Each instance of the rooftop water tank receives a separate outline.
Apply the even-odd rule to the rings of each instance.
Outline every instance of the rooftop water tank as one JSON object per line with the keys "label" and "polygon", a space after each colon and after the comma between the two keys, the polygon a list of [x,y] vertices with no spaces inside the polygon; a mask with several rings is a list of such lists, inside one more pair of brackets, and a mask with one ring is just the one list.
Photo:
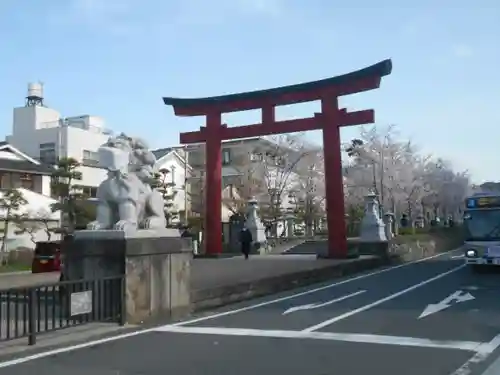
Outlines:
{"label": "rooftop water tank", "polygon": [[43,85],[40,83],[29,83],[28,86],[28,90],[27,97],[30,98],[36,98],[43,99]]}

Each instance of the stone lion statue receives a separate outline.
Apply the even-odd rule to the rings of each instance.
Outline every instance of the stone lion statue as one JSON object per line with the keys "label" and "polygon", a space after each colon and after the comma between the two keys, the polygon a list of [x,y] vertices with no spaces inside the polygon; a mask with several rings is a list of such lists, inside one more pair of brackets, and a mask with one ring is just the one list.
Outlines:
{"label": "stone lion statue", "polygon": [[152,152],[148,149],[146,142],[138,138],[132,138],[122,133],[118,136],[109,138],[107,142],[99,148],[99,165],[108,170],[108,177],[98,186],[97,195],[98,202],[96,220],[88,224],[87,229],[94,230],[106,230],[110,229],[128,231],[140,229],[158,229],[166,227],[163,197],[159,191],[151,187],[155,172],[154,167],[156,159]]}

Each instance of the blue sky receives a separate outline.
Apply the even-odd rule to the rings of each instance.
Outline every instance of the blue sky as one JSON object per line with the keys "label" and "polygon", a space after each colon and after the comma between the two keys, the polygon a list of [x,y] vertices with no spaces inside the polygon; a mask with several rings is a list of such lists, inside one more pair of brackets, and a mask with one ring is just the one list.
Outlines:
{"label": "blue sky", "polygon": [[[341,103],[350,109],[375,108],[378,125],[397,124],[402,137],[413,139],[422,150],[451,160],[457,169],[469,169],[474,181],[500,180],[500,112],[494,109],[500,104],[500,3],[495,0],[470,1],[460,0],[422,0],[417,2],[389,0],[166,0],[0,0],[0,137],[11,133],[12,107],[23,104],[27,82],[42,80],[45,84],[46,103],[66,116],[89,114],[103,116],[112,130],[144,136],[154,148],[178,144],[180,131],[196,130],[204,122],[200,118],[176,118],[170,109],[162,104],[161,96],[199,97],[267,88],[320,79],[355,70],[388,58],[393,59],[393,74],[385,78],[380,90],[344,98]],[[313,104],[278,109],[281,118],[308,116],[319,108]],[[251,112],[228,116],[228,123],[255,123],[258,115]],[[356,136],[358,128],[342,130],[344,142]],[[316,132],[309,137],[321,140]]]}

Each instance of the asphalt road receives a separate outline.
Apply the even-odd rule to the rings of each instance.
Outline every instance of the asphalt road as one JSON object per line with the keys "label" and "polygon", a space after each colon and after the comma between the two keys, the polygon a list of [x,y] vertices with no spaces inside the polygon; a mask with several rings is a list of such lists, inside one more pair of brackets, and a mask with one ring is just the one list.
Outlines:
{"label": "asphalt road", "polygon": [[472,273],[454,252],[436,258],[379,271],[242,304],[191,320],[70,348],[62,348],[0,363],[0,375],[77,375],[81,374],[108,375],[159,375],[181,373],[185,375],[210,373],[224,375],[276,374],[299,375],[358,375],[375,374],[398,375],[489,375],[500,374],[500,322],[500,271],[477,274]]}

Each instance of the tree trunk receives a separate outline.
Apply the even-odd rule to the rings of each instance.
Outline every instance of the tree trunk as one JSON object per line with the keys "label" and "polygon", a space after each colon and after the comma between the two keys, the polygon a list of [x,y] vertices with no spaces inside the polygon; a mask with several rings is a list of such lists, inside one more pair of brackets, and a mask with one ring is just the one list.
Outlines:
{"label": "tree trunk", "polygon": [[[9,222],[8,218],[10,214],[9,209],[6,214],[6,218],[4,222],[4,231],[2,241],[1,249],[2,257],[5,253],[6,249],[6,242],[8,238]],[[2,262],[3,264],[3,260],[2,258]]]}

